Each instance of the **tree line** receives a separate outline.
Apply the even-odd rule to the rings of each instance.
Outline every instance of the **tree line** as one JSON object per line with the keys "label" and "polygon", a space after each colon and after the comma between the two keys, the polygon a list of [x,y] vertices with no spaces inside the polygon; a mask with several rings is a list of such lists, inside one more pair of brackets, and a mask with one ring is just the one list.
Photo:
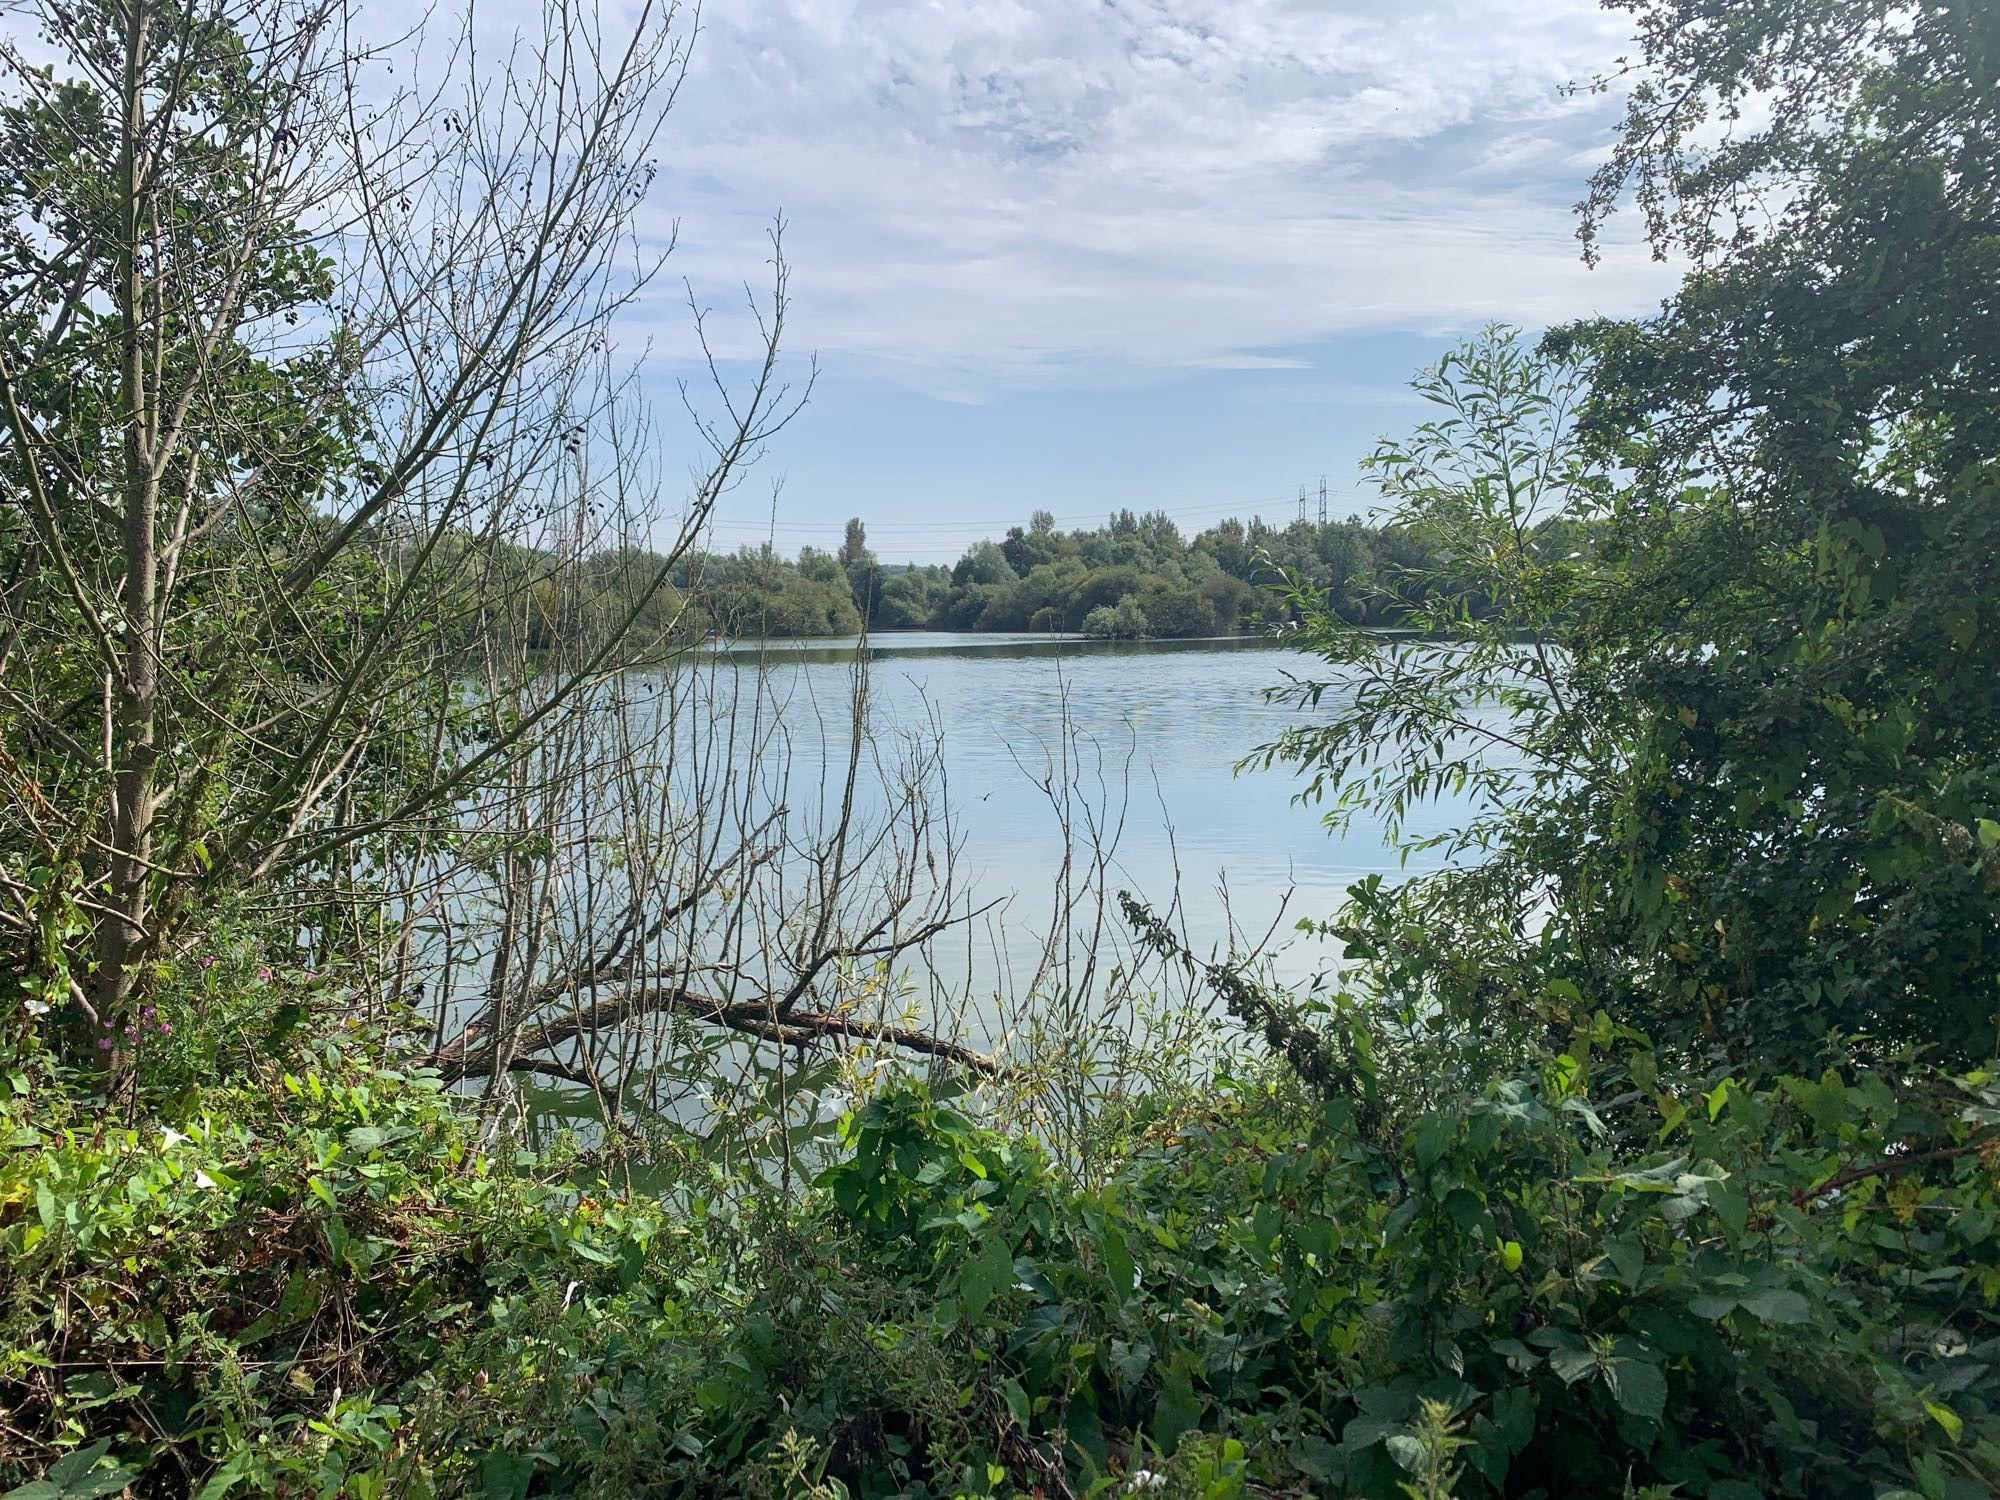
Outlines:
{"label": "tree line", "polygon": [[[1436,552],[1438,541],[1409,526],[1348,519],[1319,523],[1301,519],[1277,526],[1259,517],[1224,519],[1190,536],[1166,513],[1120,509],[1101,526],[1060,529],[1049,512],[1039,510],[998,540],[978,540],[952,566],[883,562],[869,546],[863,520],[850,518],[838,549],[805,546],[789,558],[769,544],[690,555],[671,571],[673,594],[657,601],[646,617],[733,638],[825,636],[908,630],[1078,633],[1098,637],[1202,637],[1232,634],[1286,616],[1288,607],[1272,587],[1290,578],[1327,595],[1351,624],[1394,625],[1413,603],[1408,593]],[[654,564],[648,554],[636,552],[588,559],[583,574],[596,608],[611,608],[627,577],[646,577]],[[531,625],[538,640],[556,625],[553,583]],[[533,571],[537,559],[523,556],[519,565]]]}

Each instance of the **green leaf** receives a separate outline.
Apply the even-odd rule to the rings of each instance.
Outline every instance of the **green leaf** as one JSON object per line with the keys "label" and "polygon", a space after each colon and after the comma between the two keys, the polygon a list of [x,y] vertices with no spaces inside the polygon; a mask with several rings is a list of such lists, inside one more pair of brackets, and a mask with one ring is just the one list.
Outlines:
{"label": "green leaf", "polygon": [[1031,1428],[1032,1405],[1025,1389],[1017,1379],[1010,1377],[1001,1383],[1002,1396],[1011,1417],[1024,1433]]}
{"label": "green leaf", "polygon": [[1548,1357],[1551,1369],[1567,1384],[1573,1384],[1585,1378],[1599,1368],[1599,1362],[1595,1353],[1588,1347],[1578,1347],[1552,1349]]}
{"label": "green leaf", "polygon": [[1136,1386],[1151,1363],[1153,1352],[1151,1346],[1145,1343],[1129,1344],[1120,1339],[1114,1338],[1111,1345],[1110,1366],[1126,1387]]}
{"label": "green leaf", "polygon": [[46,1472],[47,1479],[69,1489],[93,1470],[99,1462],[109,1454],[111,1439],[103,1439],[86,1448],[76,1450],[54,1461]]}
{"label": "green leaf", "polygon": [[1604,1243],[1604,1252],[1623,1285],[1630,1290],[1636,1290],[1640,1287],[1646,1264],[1642,1245],[1635,1237],[1623,1236]]}
{"label": "green leaf", "polygon": [[1926,1398],[1923,1402],[1925,1410],[1945,1431],[1954,1443],[1961,1442],[1963,1433],[1963,1420],[1950,1407]]}
{"label": "green leaf", "polygon": [[1081,1452],[1096,1469],[1102,1470],[1107,1463],[1108,1451],[1101,1421],[1096,1411],[1082,1400],[1074,1400],[1069,1403],[1065,1418],[1065,1430],[1071,1444]]}
{"label": "green leaf", "polygon": [[1526,1449],[1533,1437],[1535,1426],[1535,1406],[1533,1398],[1525,1387],[1517,1385],[1497,1393],[1493,1400],[1490,1419],[1510,1455],[1517,1454]]}
{"label": "green leaf", "polygon": [[1541,1357],[1520,1341],[1512,1338],[1493,1339],[1488,1346],[1491,1351],[1501,1355],[1508,1361],[1510,1368],[1518,1373],[1530,1370],[1541,1363]]}
{"label": "green leaf", "polygon": [[1804,1079],[1788,1078],[1783,1081],[1786,1090],[1806,1113],[1819,1132],[1832,1135],[1837,1129],[1845,1113],[1847,1090],[1837,1071],[1828,1068],[1816,1083]]}
{"label": "green leaf", "polygon": [[1748,1216],[1748,1197],[1732,1183],[1718,1182],[1710,1185],[1708,1191],[1709,1204],[1725,1227],[1734,1235],[1741,1235],[1746,1227]]}
{"label": "green leaf", "polygon": [[32,1481],[7,1492],[0,1500],[96,1500],[123,1490],[139,1477],[139,1471],[121,1464],[109,1456],[111,1439],[103,1439],[85,1448],[72,1451],[51,1463],[43,1479]]}
{"label": "green leaf", "polygon": [[1642,1360],[1618,1359],[1605,1366],[1604,1377],[1618,1405],[1632,1415],[1657,1422],[1663,1417],[1667,1393],[1667,1384],[1663,1371],[1656,1365]]}
{"label": "green leaf", "polygon": [[1185,1375],[1166,1381],[1156,1404],[1151,1425],[1153,1439],[1161,1454],[1171,1456],[1182,1435],[1197,1426],[1200,1416],[1200,1406]]}
{"label": "green leaf", "polygon": [[1477,1230],[1484,1215],[1484,1206],[1476,1193],[1462,1187],[1453,1189],[1445,1196],[1444,1205],[1447,1214],[1460,1230],[1469,1234]]}
{"label": "green leaf", "polygon": [[480,1464],[481,1489],[484,1500],[523,1500],[533,1479],[534,1465],[532,1458],[495,1449],[485,1455]]}
{"label": "green leaf", "polygon": [[1423,1462],[1425,1452],[1423,1443],[1417,1437],[1404,1433],[1390,1435],[1386,1440],[1385,1445],[1395,1462],[1406,1471],[1415,1472]]}
{"label": "green leaf", "polygon": [[244,1450],[234,1454],[219,1468],[210,1477],[196,1496],[196,1500],[223,1500],[248,1471],[253,1458],[252,1451]]}
{"label": "green leaf", "polygon": [[1797,1292],[1782,1288],[1761,1288],[1745,1292],[1740,1299],[1741,1306],[1765,1322],[1785,1324],[1799,1324],[1810,1321],[1810,1308],[1805,1298]]}
{"label": "green leaf", "polygon": [[1441,1115],[1426,1115],[1412,1131],[1411,1146],[1417,1167],[1420,1172],[1428,1171],[1442,1155],[1448,1144],[1453,1128],[1453,1122]]}
{"label": "green leaf", "polygon": [[978,1253],[968,1261],[959,1276],[959,1295],[968,1317],[976,1320],[981,1316],[998,1291],[1012,1282],[1014,1271],[1012,1258],[1006,1245],[998,1239],[987,1239]]}
{"label": "green leaf", "polygon": [[384,1146],[417,1133],[414,1127],[402,1126],[362,1126],[349,1130],[345,1137],[345,1145],[350,1150],[365,1154],[379,1149]]}
{"label": "green leaf", "polygon": [[1105,1272],[1115,1296],[1121,1302],[1130,1296],[1135,1289],[1136,1267],[1122,1234],[1114,1230],[1107,1230],[1102,1242]]}

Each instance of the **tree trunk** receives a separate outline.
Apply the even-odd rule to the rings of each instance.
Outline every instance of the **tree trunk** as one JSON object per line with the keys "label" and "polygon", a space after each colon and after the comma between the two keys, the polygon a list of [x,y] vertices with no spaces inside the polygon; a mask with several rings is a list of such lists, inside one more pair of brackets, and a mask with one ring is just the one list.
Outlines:
{"label": "tree trunk", "polygon": [[129,1087],[130,1057],[123,1035],[146,946],[155,786],[158,675],[156,649],[158,479],[154,471],[152,433],[154,415],[145,333],[149,310],[141,254],[146,186],[144,79],[149,5],[133,0],[127,14],[121,151],[117,299],[121,323],[120,419],[122,426],[124,553],[121,586],[122,670],[115,681],[108,738],[112,772],[105,907],[98,929],[95,1005],[110,1048],[99,1046],[116,1094]]}

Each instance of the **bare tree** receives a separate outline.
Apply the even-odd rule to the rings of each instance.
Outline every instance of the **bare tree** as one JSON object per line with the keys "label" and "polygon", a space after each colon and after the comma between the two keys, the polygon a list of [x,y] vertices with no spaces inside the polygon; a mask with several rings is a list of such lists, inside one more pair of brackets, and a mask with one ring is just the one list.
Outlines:
{"label": "bare tree", "polygon": [[449,1082],[480,1081],[488,1122],[498,1126],[513,1099],[508,1074],[538,1075],[589,1090],[597,1119],[615,1133],[640,1134],[651,1121],[685,1119],[715,1083],[715,1055],[689,1033],[703,1027],[763,1045],[737,1057],[744,1064],[835,1045],[916,1054],[989,1075],[997,1063],[951,1036],[955,1020],[911,988],[901,964],[939,935],[979,914],[954,885],[955,851],[936,816],[938,745],[908,741],[887,750],[868,728],[866,666],[857,658],[851,695],[814,738],[845,749],[839,760],[798,764],[790,722],[816,706],[784,702],[780,680],[757,663],[699,651],[660,669],[603,682],[582,712],[543,736],[465,818],[472,845],[491,844],[496,858],[458,861],[443,878],[411,882],[429,898],[410,963],[432,1001],[437,1044],[432,1061]]}

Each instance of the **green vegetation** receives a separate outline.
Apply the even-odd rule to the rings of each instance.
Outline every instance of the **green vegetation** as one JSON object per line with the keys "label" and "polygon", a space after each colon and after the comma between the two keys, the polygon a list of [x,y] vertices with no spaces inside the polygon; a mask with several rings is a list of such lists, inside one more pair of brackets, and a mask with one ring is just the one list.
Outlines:
{"label": "green vegetation", "polygon": [[[681,628],[733,638],[857,635],[862,629],[1079,633],[1104,637],[1203,637],[1229,634],[1288,618],[1284,600],[1271,589],[1289,576],[1325,592],[1349,622],[1381,626],[1399,624],[1410,602],[1401,596],[1413,569],[1432,560],[1434,545],[1422,532],[1356,520],[1271,526],[1257,518],[1224,520],[1189,539],[1166,514],[1119,511],[1102,528],[1061,531],[1044,511],[997,542],[979,541],[952,567],[881,563],[868,547],[863,522],[851,519],[838,553],[807,546],[792,560],[767,546],[689,556],[671,570],[673,606],[687,605]],[[588,585],[597,608],[610,609],[621,596],[618,577],[600,573]],[[645,577],[662,559],[639,554],[635,576]],[[655,606],[657,616],[674,619],[678,608]],[[538,571],[532,559],[520,563],[531,576]]]}
{"label": "green vegetation", "polygon": [[[1469,786],[1482,795],[1441,874],[1361,885],[1328,921],[1354,963],[1303,993],[1274,992],[1249,965],[1185,953],[1167,923],[1125,901],[1137,949],[1214,991],[1228,1018],[1071,1066],[1032,1050],[996,1065],[839,1009],[922,939],[892,925],[912,887],[837,932],[855,886],[846,807],[811,870],[823,904],[783,891],[758,995],[696,989],[697,951],[648,960],[657,925],[720,889],[747,910],[771,824],[722,863],[619,843],[595,934],[526,1042],[503,938],[477,949],[472,982],[495,1002],[449,1044],[387,953],[418,932],[392,871],[458,858],[526,896],[503,915],[559,905],[553,765],[583,742],[552,735],[581,686],[674,637],[682,615],[582,609],[583,560],[524,523],[499,547],[456,545],[490,510],[399,508],[448,433],[489,430],[449,401],[414,449],[390,440],[409,399],[360,381],[325,405],[316,363],[201,334],[221,245],[257,270],[261,318],[325,289],[259,200],[211,205],[217,241],[176,269],[104,162],[135,163],[136,106],[97,112],[107,140],[48,171],[76,257],[54,265],[31,189],[11,187],[4,345],[0,901],[0,1495],[73,1496],[1290,1495],[1976,1500],[2000,1483],[2000,321],[2000,10],[1879,0],[1625,0],[1645,43],[1619,148],[1586,202],[1586,236],[1632,191],[1656,244],[1692,260],[1684,290],[1650,321],[1480,336],[1418,378],[1436,418],[1373,456],[1390,536],[1424,545],[1367,569],[1417,638],[1357,629],[1351,567],[1295,572],[1283,601],[1301,648],[1300,723],[1252,758],[1289,768],[1335,827]],[[1113,635],[1216,597],[1144,521],[1099,555],[1042,525],[967,554],[944,598],[1076,614]],[[83,38],[78,100],[116,101],[154,43],[202,63],[199,106],[256,123],[295,95],[233,31],[134,6]],[[745,1038],[748,1089],[700,1125],[603,1107],[640,1085],[550,1046],[655,1017],[680,1056],[713,1024]],[[546,558],[553,633],[532,664],[502,658],[517,629],[423,629],[439,600],[485,608],[497,556]],[[800,627],[899,593],[858,528],[814,569]],[[533,1143],[503,1085],[519,1064],[598,1100],[597,1130]],[[184,403],[198,441],[153,459],[148,379],[222,399]],[[188,184],[229,186],[209,153],[264,134],[172,128]],[[9,160],[34,159],[49,119],[27,103],[0,117]],[[639,562],[647,601],[679,595],[687,552]],[[778,607],[750,556],[723,578],[746,613]],[[824,1041],[917,1043],[923,1070]],[[529,363],[487,393],[505,411],[537,391]],[[498,658],[467,696],[436,687],[484,651]],[[163,505],[209,524],[150,529]],[[426,504],[463,491],[463,455]]]}
{"label": "green vegetation", "polygon": [[1168,515],[1121,510],[1098,529],[1059,530],[1048,512],[1037,512],[1025,527],[1012,527],[1001,541],[976,543],[952,568],[918,567],[850,570],[870,628],[1023,632],[1059,631],[1109,637],[1199,637],[1232,633],[1277,615],[1270,587],[1290,573],[1330,592],[1355,623],[1390,623],[1399,611],[1395,599],[1377,596],[1384,573],[1423,551],[1407,533],[1350,520],[1320,525],[1300,520],[1278,530],[1259,520],[1227,520],[1186,539]]}

